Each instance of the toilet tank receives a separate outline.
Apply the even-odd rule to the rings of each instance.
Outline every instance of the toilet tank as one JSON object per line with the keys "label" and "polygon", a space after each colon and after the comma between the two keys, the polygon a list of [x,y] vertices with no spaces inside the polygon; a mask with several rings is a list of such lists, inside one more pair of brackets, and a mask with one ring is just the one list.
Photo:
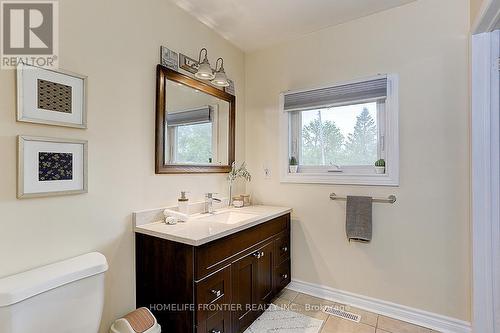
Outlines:
{"label": "toilet tank", "polygon": [[101,253],[93,252],[73,258],[0,279],[0,333],[36,333],[40,332],[63,333],[94,333],[98,331],[101,318],[104,300],[104,275],[108,267],[106,259]]}

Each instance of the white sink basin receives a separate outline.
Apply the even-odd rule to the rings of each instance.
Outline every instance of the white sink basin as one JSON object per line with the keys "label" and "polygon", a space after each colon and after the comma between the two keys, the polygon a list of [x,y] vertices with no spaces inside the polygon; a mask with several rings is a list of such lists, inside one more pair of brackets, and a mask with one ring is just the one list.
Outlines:
{"label": "white sink basin", "polygon": [[196,219],[201,222],[210,222],[217,223],[226,224],[230,225],[240,223],[240,222],[254,218],[258,216],[257,214],[246,213],[240,212],[230,211],[226,211],[228,212],[223,212],[205,216]]}

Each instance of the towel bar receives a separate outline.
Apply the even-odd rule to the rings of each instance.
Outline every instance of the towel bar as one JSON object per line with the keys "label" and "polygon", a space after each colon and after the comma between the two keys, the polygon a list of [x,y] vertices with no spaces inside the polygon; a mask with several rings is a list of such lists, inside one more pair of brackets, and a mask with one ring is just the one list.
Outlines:
{"label": "towel bar", "polygon": [[[387,198],[374,198],[373,197],[372,202],[381,203],[388,203],[392,204],[396,202],[396,196],[392,195],[391,195]],[[329,197],[330,197],[331,200],[340,200],[344,201],[348,199],[345,197],[340,197],[335,194],[336,193],[331,193]]]}

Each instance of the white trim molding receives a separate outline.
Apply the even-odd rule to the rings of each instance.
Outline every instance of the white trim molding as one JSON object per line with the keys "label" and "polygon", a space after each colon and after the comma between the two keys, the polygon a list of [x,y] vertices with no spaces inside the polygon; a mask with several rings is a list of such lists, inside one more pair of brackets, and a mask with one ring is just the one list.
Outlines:
{"label": "white trim molding", "polygon": [[293,279],[287,288],[293,290],[332,301],[356,307],[365,310],[418,325],[445,333],[471,333],[471,323],[453,318],[398,304],[365,296],[324,286]]}
{"label": "white trim molding", "polygon": [[477,34],[486,32],[490,32],[497,28],[500,20],[500,1],[496,0],[484,0],[477,16],[473,20],[472,28],[471,30],[473,34]]}
{"label": "white trim molding", "polygon": [[473,279],[473,322],[474,332],[483,333],[500,333],[500,222],[499,211],[500,190],[499,135],[500,120],[499,115],[499,69],[498,65],[500,32],[496,31],[492,33],[484,33],[472,36],[472,245]]}

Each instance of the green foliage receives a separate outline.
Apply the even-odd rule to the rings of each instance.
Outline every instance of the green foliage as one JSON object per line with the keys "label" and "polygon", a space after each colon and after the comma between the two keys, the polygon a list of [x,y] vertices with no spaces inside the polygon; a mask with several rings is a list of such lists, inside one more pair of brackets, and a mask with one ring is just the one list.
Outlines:
{"label": "green foliage", "polygon": [[385,167],[385,161],[384,159],[380,159],[376,161],[375,164],[376,167]]}
{"label": "green foliage", "polygon": [[237,168],[235,162],[232,163],[232,168],[228,175],[228,179],[231,185],[236,179],[240,178],[244,179],[246,181],[251,181],[251,175],[247,169],[246,166],[246,162],[243,162],[239,168]]}
{"label": "green foliage", "polygon": [[303,127],[302,138],[302,156],[301,164],[308,165],[327,165],[331,164],[348,165],[371,165],[377,157],[377,127],[367,108],[364,108],[362,112],[357,116],[356,123],[353,132],[348,134],[347,139],[333,121],[321,121],[321,115],[318,110],[318,117]]}
{"label": "green foliage", "polygon": [[357,118],[356,124],[354,128],[354,132],[349,134],[345,146],[345,150],[350,164],[357,165],[369,165],[377,156],[377,128],[375,122],[369,113],[368,109],[364,108],[360,115]]}
{"label": "green foliage", "polygon": [[320,116],[303,128],[302,164],[306,165],[325,165],[333,161],[337,161],[343,157],[343,152],[342,148],[344,137],[340,130],[333,121],[321,121]]}
{"label": "green foliage", "polygon": [[177,127],[177,155],[176,162],[193,163],[210,163],[212,160],[212,123],[207,123],[205,124],[201,124],[181,126]]}
{"label": "green foliage", "polygon": [[289,161],[289,165],[292,166],[298,165],[297,158],[296,160],[295,156],[291,156]]}

